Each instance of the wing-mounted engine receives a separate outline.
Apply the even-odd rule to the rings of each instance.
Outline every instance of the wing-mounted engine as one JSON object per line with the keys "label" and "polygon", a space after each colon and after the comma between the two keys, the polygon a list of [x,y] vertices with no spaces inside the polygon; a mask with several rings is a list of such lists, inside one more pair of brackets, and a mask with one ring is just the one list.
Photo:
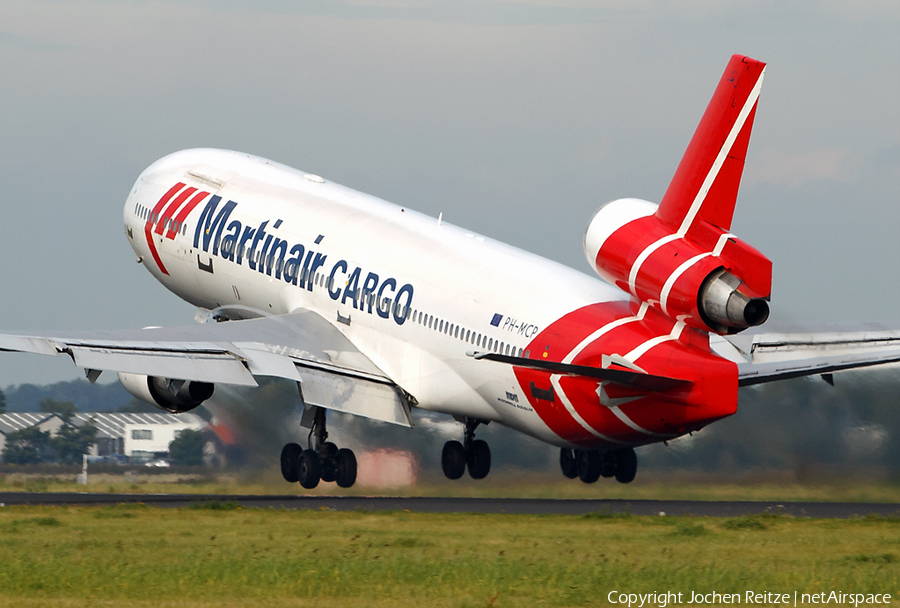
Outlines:
{"label": "wing-mounted engine", "polygon": [[654,305],[671,318],[701,330],[732,334],[763,323],[768,318],[772,263],[757,250],[729,232],[765,65],[761,62],[736,55],[731,59],[711,101],[660,204],[636,199],[621,199],[610,203],[597,211],[584,236],[584,250],[589,262],[600,276],[643,301]]}
{"label": "wing-mounted engine", "polygon": [[184,380],[176,380],[145,375],[119,372],[118,376],[123,387],[134,397],[171,413],[183,413],[194,409],[212,396],[214,391],[214,385],[210,383]]}

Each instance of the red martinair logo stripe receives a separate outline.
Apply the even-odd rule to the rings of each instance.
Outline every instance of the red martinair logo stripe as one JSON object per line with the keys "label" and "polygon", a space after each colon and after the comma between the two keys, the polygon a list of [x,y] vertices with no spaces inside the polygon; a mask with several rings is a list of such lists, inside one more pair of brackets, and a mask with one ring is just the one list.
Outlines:
{"label": "red martinair logo stripe", "polygon": [[158,219],[165,205],[172,197],[177,192],[183,188],[185,184],[179,182],[167,191],[153,208],[145,224],[145,234],[149,250],[155,261],[160,269],[164,274],[168,274],[159,256],[153,241],[152,231],[155,220]]}
{"label": "red martinair logo stripe", "polygon": [[[145,224],[145,235],[149,249],[154,260],[164,274],[169,274],[160,257],[153,239],[153,234],[162,235],[165,229],[169,227],[164,238],[173,240],[177,233],[177,229],[190,213],[209,193],[204,191],[199,192],[178,212],[179,207],[198,190],[192,186],[183,190],[186,184],[179,182],[167,191],[159,200],[150,213]],[[177,216],[173,218],[177,211]],[[177,197],[173,198],[179,192]]]}
{"label": "red martinair logo stripe", "polygon": [[163,235],[163,233],[169,223],[170,218],[172,218],[175,212],[184,202],[188,197],[198,190],[192,186],[183,191],[165,208],[156,224],[154,232],[158,235]]}
{"label": "red martinair logo stripe", "polygon": [[199,203],[209,195],[209,193],[205,191],[200,191],[180,210],[165,237],[169,239],[174,239],[178,228],[180,226],[186,221],[187,217]]}

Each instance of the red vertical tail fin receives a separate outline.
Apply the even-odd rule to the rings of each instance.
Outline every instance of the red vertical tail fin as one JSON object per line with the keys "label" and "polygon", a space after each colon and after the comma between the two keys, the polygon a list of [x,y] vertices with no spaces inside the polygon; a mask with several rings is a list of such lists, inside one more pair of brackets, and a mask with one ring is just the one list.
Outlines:
{"label": "red vertical tail fin", "polygon": [[704,221],[726,231],[730,229],[739,185],[766,63],[735,54],[730,60],[714,94],[662,200],[656,214],[659,219],[682,236],[686,236],[697,222]]}

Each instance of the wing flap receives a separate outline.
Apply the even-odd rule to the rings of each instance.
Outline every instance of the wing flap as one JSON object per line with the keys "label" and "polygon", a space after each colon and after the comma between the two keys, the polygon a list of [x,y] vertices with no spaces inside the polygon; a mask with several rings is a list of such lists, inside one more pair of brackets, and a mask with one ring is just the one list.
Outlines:
{"label": "wing flap", "polygon": [[303,368],[298,371],[303,378],[300,389],[305,403],[368,418],[408,427],[413,426],[410,410],[407,401],[395,386],[325,372],[310,368]]}
{"label": "wing flap", "polygon": [[186,379],[205,382],[230,384],[248,386],[258,386],[253,376],[240,359],[227,352],[218,353],[186,350],[172,351],[162,351],[81,346],[73,346],[68,349],[76,365],[88,369],[124,372],[169,378]]}

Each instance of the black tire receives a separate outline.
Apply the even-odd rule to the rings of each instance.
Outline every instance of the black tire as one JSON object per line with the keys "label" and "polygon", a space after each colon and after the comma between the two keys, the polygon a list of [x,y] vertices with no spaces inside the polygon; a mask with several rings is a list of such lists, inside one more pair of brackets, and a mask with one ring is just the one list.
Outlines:
{"label": "black tire", "polygon": [[559,461],[562,472],[565,477],[570,479],[574,479],[578,477],[577,465],[574,450],[567,448],[561,448]]}
{"label": "black tire", "polygon": [[280,462],[282,475],[287,482],[294,483],[298,482],[297,465],[298,459],[303,450],[297,443],[288,443],[282,449]]}
{"label": "black tire", "polygon": [[443,472],[448,479],[455,480],[460,479],[466,471],[466,455],[462,444],[458,441],[448,441],[443,445],[441,462]]}
{"label": "black tire", "polygon": [[491,466],[491,454],[489,446],[485,440],[474,440],[471,444],[468,452],[466,455],[466,462],[469,474],[474,479],[483,479],[489,474]]}
{"label": "black tire", "polygon": [[334,482],[336,479],[336,466],[335,457],[338,451],[338,447],[333,442],[325,442],[318,453],[321,466],[320,473],[322,482]]}
{"label": "black tire", "polygon": [[576,457],[578,476],[583,482],[588,484],[596,482],[599,478],[600,474],[602,460],[600,454],[595,450],[585,450],[581,449],[576,451]]}
{"label": "black tire", "polygon": [[349,449],[344,448],[337,451],[334,458],[335,468],[335,480],[340,488],[348,488],[354,485],[357,477],[357,461],[353,452]]}
{"label": "black tire", "polygon": [[316,452],[308,449],[303,451],[300,455],[297,462],[297,470],[298,480],[302,487],[306,489],[314,489],[318,484],[321,477],[321,465],[320,460]]}
{"label": "black tire", "polygon": [[637,467],[637,456],[632,448],[617,450],[616,455],[616,470],[615,477],[618,482],[623,483],[629,483],[635,479]]}
{"label": "black tire", "polygon": [[615,451],[608,451],[610,452],[601,453],[601,462],[600,473],[603,478],[611,478],[616,474],[617,466],[617,459]]}

